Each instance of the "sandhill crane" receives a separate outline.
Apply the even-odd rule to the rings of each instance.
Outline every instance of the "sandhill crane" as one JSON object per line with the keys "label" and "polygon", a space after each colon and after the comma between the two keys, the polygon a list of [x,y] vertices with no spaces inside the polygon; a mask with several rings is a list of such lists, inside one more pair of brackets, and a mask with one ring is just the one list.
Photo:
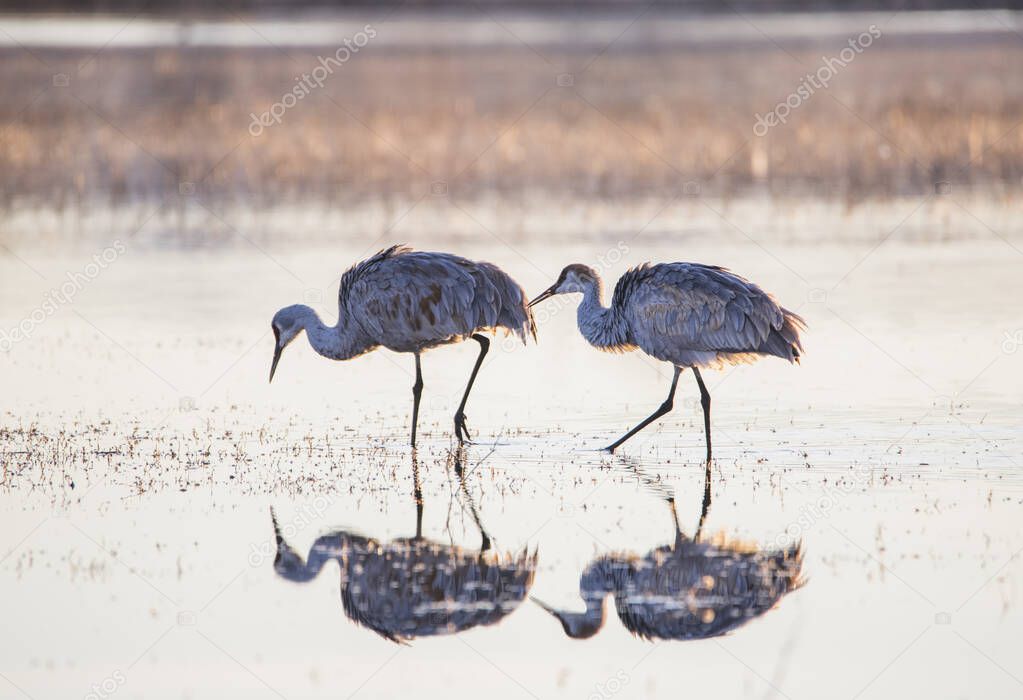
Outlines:
{"label": "sandhill crane", "polygon": [[[453,634],[473,627],[497,624],[524,601],[533,583],[538,555],[525,549],[516,553],[497,554],[492,550],[490,539],[480,524],[474,505],[469,509],[482,535],[482,549],[475,551],[430,541],[422,536],[422,499],[417,501],[416,533],[414,537],[396,539],[384,542],[346,531],[338,531],[319,537],[312,546],[305,562],[285,541],[275,515],[271,510],[277,546],[274,568],[281,577],[296,582],[313,580],[328,561],[336,560],[340,567],[340,593],[345,616],[393,642],[405,643],[417,637]],[[421,492],[418,483],[418,469],[414,468],[417,498]]]}
{"label": "sandhill crane", "polygon": [[806,329],[803,318],[779,305],[772,297],[755,284],[723,268],[692,263],[644,264],[626,271],[615,286],[610,307],[603,307],[603,287],[600,275],[590,266],[575,264],[564,267],[556,283],[529,302],[530,307],[556,294],[583,293],[583,299],[576,312],[579,331],[591,345],[605,351],[622,352],[640,349],[654,358],[674,364],[674,373],[668,397],[653,414],[605,449],[611,452],[642,429],[671,410],[680,372],[691,367],[701,394],[708,462],[712,456],[710,416],[710,397],[699,368],[719,368],[726,365],[751,362],[763,355],[773,355],[797,363],[802,351],[800,332]]}
{"label": "sandhill crane", "polygon": [[[560,611],[533,599],[560,621],[566,634],[573,638],[588,638],[597,633],[604,623],[606,598],[613,594],[618,617],[629,631],[640,638],[685,640],[709,638],[725,634],[773,608],[788,593],[803,586],[801,542],[776,550],[760,550],[754,545],[727,539],[723,535],[709,542],[702,541],[700,532],[710,498],[706,495],[696,536],[689,540],[679,526],[673,497],[668,499],[676,530],[674,544],[659,547],[642,556],[630,553],[618,553],[600,557],[590,563],[580,577],[579,590],[585,604],[585,612]],[[708,467],[706,478],[705,494],[709,494],[710,471]]]}
{"label": "sandhill crane", "polygon": [[414,353],[416,375],[413,391],[411,445],[416,446],[417,420],[423,384],[420,355],[425,350],[471,338],[480,344],[480,351],[454,418],[456,436],[460,444],[470,436],[466,425],[465,404],[490,343],[484,332],[493,332],[500,328],[518,335],[525,344],[528,335],[535,337],[535,324],[522,289],[511,277],[490,263],[472,261],[447,253],[413,251],[407,247],[395,244],[347,270],[340,280],[338,322],[333,326],[324,325],[314,310],[304,305],[292,305],[279,310],[272,319],[275,348],[270,374],[272,380],[283,349],[304,330],[313,349],[322,356],[336,360],[349,360],[382,346],[396,352]]}

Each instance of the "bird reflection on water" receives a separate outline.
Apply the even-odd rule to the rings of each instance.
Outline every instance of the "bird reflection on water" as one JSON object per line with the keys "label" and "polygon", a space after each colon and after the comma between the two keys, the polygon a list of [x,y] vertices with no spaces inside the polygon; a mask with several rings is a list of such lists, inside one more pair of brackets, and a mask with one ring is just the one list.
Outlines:
{"label": "bird reflection on water", "polygon": [[[673,495],[661,493],[669,505],[675,526],[674,544],[659,547],[642,556],[630,553],[604,555],[591,562],[581,574],[579,586],[586,610],[582,612],[561,611],[536,601],[560,621],[567,635],[573,638],[588,638],[597,633],[604,623],[606,598],[613,594],[617,615],[629,631],[640,638],[687,640],[715,637],[731,631],[772,609],[787,594],[803,585],[801,541],[780,549],[772,550],[720,536],[707,540],[702,537],[702,529],[710,504],[710,465],[708,461],[702,511],[695,535],[691,539],[684,534],[679,524]],[[631,466],[641,479],[651,482],[636,466]]]}
{"label": "bird reflection on water", "polygon": [[418,637],[453,634],[475,627],[496,624],[520,606],[532,587],[538,555],[525,549],[517,553],[500,554],[494,551],[466,489],[461,468],[460,453],[456,453],[456,470],[471,513],[482,536],[481,548],[475,551],[431,541],[422,536],[423,507],[417,463],[413,462],[417,515],[415,536],[384,542],[347,531],[338,531],[318,537],[305,560],[285,542],[275,516],[271,509],[277,545],[274,568],[281,577],[296,582],[308,582],[315,578],[329,560],[337,561],[340,567],[340,594],[345,615],[355,622],[394,642],[404,643]]}

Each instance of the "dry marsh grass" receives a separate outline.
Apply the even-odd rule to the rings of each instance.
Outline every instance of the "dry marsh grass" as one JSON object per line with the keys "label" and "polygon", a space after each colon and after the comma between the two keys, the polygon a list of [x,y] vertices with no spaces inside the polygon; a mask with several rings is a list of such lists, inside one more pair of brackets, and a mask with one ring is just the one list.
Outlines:
{"label": "dry marsh grass", "polygon": [[[5,49],[0,60],[0,204],[63,207],[163,199],[193,186],[199,196],[264,204],[298,200],[344,202],[417,198],[441,180],[453,194],[522,197],[535,190],[578,198],[632,198],[684,188],[688,182],[727,197],[754,189],[776,194],[805,193],[848,200],[931,191],[938,180],[1015,191],[1023,179],[1023,82],[1023,45],[1016,40],[948,40],[939,45],[882,44],[870,48],[762,139],[753,134],[755,119],[786,98],[826,52],[815,46],[686,48],[610,51],[582,71],[590,57],[569,51],[538,56],[527,49],[362,51],[257,138],[249,134],[250,114],[265,111],[329,50],[178,49],[166,48],[88,52]],[[573,72],[572,86],[557,85],[561,72]],[[54,86],[53,75],[67,73],[69,86]]]}

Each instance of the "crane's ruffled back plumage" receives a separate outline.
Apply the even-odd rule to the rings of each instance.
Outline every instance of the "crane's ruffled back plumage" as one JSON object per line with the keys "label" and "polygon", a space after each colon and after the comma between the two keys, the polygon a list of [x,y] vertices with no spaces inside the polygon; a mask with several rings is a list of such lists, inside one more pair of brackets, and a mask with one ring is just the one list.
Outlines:
{"label": "crane's ruffled back plumage", "polygon": [[773,355],[797,363],[802,353],[800,332],[805,330],[805,321],[798,315],[782,307],[757,285],[721,267],[679,262],[639,266],[626,272],[616,284],[610,306],[600,324],[611,342],[606,349],[626,350],[638,347],[654,357],[683,366],[713,367],[750,361],[761,355]]}
{"label": "crane's ruffled back plumage", "polygon": [[341,596],[346,615],[354,621],[393,641],[407,641],[417,637],[450,634],[475,627],[495,624],[517,608],[526,598],[534,580],[537,555],[524,550],[504,555],[466,551],[460,548],[413,538],[383,542],[353,540],[353,559],[344,562]]}
{"label": "crane's ruffled back plumage", "polygon": [[722,537],[712,542],[692,541],[677,532],[675,544],[659,547],[641,557],[631,553],[610,554],[593,560],[580,576],[579,592],[587,606],[584,613],[551,610],[562,622],[569,636],[584,638],[597,633],[605,622],[604,608],[607,594],[613,595],[616,613],[627,630],[644,639],[671,640],[705,639],[725,634],[774,608],[785,595],[801,587],[805,582],[802,571],[803,556],[800,543],[776,550],[762,550],[754,546]]}
{"label": "crane's ruffled back plumage", "polygon": [[535,337],[536,327],[523,290],[511,277],[490,263],[472,261],[452,254],[414,251],[407,247],[396,245],[382,251],[349,269],[342,277],[339,294],[339,313],[357,321],[365,333],[378,344],[400,352],[415,352],[426,348],[458,341],[478,332],[502,328],[526,341],[529,336]]}
{"label": "crane's ruffled back plumage", "polygon": [[804,585],[802,550],[799,543],[783,549],[763,551],[721,538],[716,544],[686,540],[651,551],[644,558],[608,556],[604,563],[614,579],[614,594],[616,611],[624,626],[637,636],[648,639],[702,639],[722,635],[774,608],[786,594]]}
{"label": "crane's ruffled back plumage", "polygon": [[340,566],[340,594],[344,613],[349,619],[391,641],[402,643],[417,637],[451,634],[475,627],[495,624],[516,609],[525,599],[533,583],[538,555],[527,550],[504,554],[468,550],[419,538],[403,538],[384,542],[352,533],[341,531],[318,537],[305,560],[288,546],[278,530],[276,535],[278,550],[273,567],[281,577],[297,582],[308,582],[316,577],[327,561],[335,560]]}

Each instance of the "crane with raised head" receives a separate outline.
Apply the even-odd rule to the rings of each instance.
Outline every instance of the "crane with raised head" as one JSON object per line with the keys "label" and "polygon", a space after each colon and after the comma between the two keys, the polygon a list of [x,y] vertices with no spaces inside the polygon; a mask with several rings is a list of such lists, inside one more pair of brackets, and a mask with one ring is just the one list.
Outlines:
{"label": "crane with raised head", "polygon": [[578,329],[588,342],[599,349],[612,352],[626,352],[638,349],[657,359],[671,363],[675,367],[668,397],[654,413],[605,449],[612,452],[645,427],[671,410],[680,374],[686,367],[692,370],[700,392],[704,420],[707,461],[712,457],[710,412],[711,398],[699,369],[752,362],[762,356],[774,356],[797,363],[802,354],[801,332],[806,328],[803,318],[782,306],[759,286],[721,267],[682,262],[643,265],[628,270],[616,284],[609,307],[604,307],[602,279],[596,269],[575,263],[564,268],[556,282],[529,303],[531,307],[557,294],[580,293],[584,296],[577,310]]}

